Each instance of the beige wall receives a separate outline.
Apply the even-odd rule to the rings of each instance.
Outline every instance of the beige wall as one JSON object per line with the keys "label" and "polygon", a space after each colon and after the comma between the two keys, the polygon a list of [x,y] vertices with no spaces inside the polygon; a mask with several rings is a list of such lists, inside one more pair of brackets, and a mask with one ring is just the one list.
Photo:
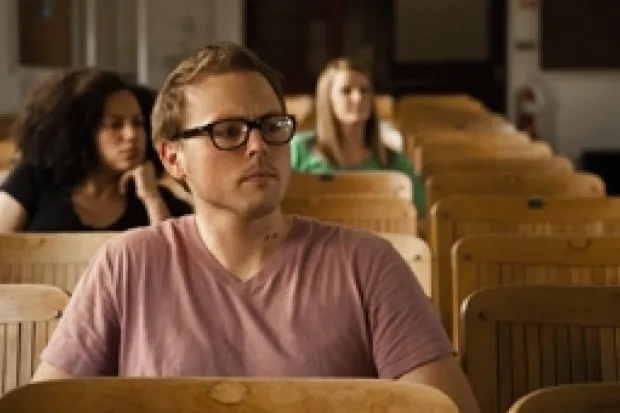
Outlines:
{"label": "beige wall", "polygon": [[[149,37],[147,52],[149,65],[147,75],[148,83],[156,87],[160,86],[169,70],[182,56],[206,43],[217,40],[243,41],[243,0],[147,0],[147,21]],[[98,67],[135,75],[137,71],[136,0],[94,0],[97,8],[97,39],[96,58]],[[0,113],[15,111],[29,89],[50,71],[45,69],[20,67],[17,62],[16,0],[0,0]],[[85,63],[86,32],[84,0],[73,0],[76,17],[73,29],[78,34],[74,40],[74,64],[77,68]]]}
{"label": "beige wall", "polygon": [[[584,149],[599,147],[620,149],[620,71],[594,72],[543,72],[540,63],[538,47],[540,43],[539,10],[524,10],[520,8],[518,0],[510,0],[509,17],[510,24],[508,40],[509,92],[509,103],[510,113],[513,120],[515,111],[514,96],[518,88],[529,81],[534,83],[544,91],[547,103],[546,111],[543,115],[543,133],[557,151],[576,159]],[[516,50],[515,43],[523,40],[535,42],[536,46],[535,50],[525,51]]]}

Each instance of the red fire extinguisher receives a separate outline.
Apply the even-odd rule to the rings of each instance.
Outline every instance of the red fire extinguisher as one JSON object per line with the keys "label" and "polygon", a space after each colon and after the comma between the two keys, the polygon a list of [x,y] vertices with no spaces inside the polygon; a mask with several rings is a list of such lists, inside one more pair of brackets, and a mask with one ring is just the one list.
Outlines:
{"label": "red fire extinguisher", "polygon": [[517,91],[516,98],[516,128],[521,131],[528,133],[532,140],[540,140],[539,126],[539,117],[544,105],[542,94],[539,89],[531,85],[524,85]]}

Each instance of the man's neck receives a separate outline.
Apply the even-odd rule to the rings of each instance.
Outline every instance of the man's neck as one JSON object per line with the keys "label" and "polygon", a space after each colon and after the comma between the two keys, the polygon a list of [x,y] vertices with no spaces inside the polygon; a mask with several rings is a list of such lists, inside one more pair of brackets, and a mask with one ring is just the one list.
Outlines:
{"label": "man's neck", "polygon": [[211,206],[196,206],[196,223],[200,236],[208,249],[223,267],[240,279],[249,279],[264,267],[265,262],[279,250],[288,234],[291,226],[290,221],[281,213],[279,209],[265,216],[254,219],[246,219],[229,211]]}

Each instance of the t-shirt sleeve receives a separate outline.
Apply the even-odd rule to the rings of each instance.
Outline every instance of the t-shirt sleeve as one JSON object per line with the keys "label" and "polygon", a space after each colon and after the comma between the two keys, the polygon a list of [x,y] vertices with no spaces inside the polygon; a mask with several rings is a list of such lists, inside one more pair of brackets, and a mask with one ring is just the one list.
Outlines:
{"label": "t-shirt sleeve", "polygon": [[28,165],[23,162],[19,162],[13,168],[5,180],[0,186],[0,191],[5,192],[17,201],[25,210],[30,218],[35,214],[43,187],[43,181],[41,173],[33,166]]}
{"label": "t-shirt sleeve", "polygon": [[189,214],[193,213],[193,209],[191,205],[175,196],[172,191],[167,188],[160,186],[159,189],[162,197],[167,207],[171,217],[178,217]]}
{"label": "t-shirt sleeve", "polygon": [[409,266],[389,242],[382,239],[376,239],[363,254],[369,256],[366,260],[366,273],[363,291],[365,298],[367,317],[371,333],[374,361],[380,378],[395,379],[420,366],[444,356],[454,354],[454,351],[436,311],[416,280]]}
{"label": "t-shirt sleeve", "polygon": [[419,218],[425,218],[427,213],[427,206],[426,193],[423,181],[415,172],[412,165],[404,155],[400,153],[396,153],[396,158],[394,164],[394,168],[405,173],[409,176],[412,182],[414,194],[414,202]]}
{"label": "t-shirt sleeve", "polygon": [[75,377],[118,375],[118,354],[120,335],[120,311],[118,303],[118,272],[122,268],[116,268],[108,251],[104,246],[94,257],[82,277],[50,341],[41,356],[41,360]]}

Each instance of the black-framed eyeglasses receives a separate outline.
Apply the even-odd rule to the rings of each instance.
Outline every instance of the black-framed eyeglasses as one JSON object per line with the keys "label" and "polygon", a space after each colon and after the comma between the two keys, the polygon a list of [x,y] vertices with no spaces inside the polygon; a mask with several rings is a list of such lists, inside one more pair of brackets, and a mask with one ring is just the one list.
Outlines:
{"label": "black-framed eyeglasses", "polygon": [[178,134],[177,139],[186,139],[204,137],[209,137],[212,141],[214,146],[220,150],[235,150],[247,144],[252,129],[258,130],[263,141],[270,145],[279,146],[288,144],[294,135],[296,127],[296,120],[293,115],[283,114],[268,114],[260,117],[255,120],[246,119],[241,117],[220,119],[211,123],[182,131]]}

